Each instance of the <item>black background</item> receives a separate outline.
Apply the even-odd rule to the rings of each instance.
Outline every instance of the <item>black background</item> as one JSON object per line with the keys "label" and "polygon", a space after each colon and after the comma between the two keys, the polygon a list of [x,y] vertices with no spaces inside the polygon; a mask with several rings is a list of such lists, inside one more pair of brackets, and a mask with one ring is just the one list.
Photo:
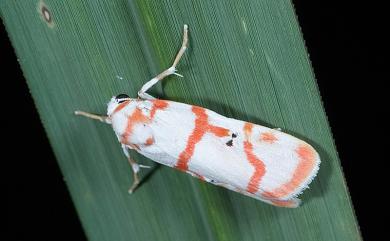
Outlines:
{"label": "black background", "polygon": [[[381,235],[386,229],[383,219],[388,208],[388,198],[384,196],[389,189],[384,187],[388,157],[385,159],[385,150],[389,143],[384,138],[388,128],[387,115],[389,111],[387,100],[388,88],[384,85],[389,81],[388,65],[384,48],[389,43],[385,38],[389,28],[383,6],[374,5],[368,1],[364,4],[356,1],[313,1],[295,0],[294,4],[310,56],[322,97],[338,150],[347,182],[352,198],[355,210],[364,240],[387,240],[386,236]],[[6,109],[3,109],[2,126],[3,139],[2,150],[6,151],[1,161],[6,164],[3,170],[7,188],[7,240],[86,240],[79,221],[38,116],[13,50],[3,26],[1,36],[2,102]],[[28,141],[27,137],[33,137],[33,142]]]}

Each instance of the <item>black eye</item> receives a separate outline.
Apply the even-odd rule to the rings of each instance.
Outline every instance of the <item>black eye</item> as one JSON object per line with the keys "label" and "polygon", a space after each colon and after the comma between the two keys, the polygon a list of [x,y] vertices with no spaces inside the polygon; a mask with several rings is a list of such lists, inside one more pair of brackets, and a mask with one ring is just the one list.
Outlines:
{"label": "black eye", "polygon": [[125,94],[120,94],[116,96],[115,98],[119,104],[120,103],[121,103],[125,101],[129,98],[129,96]]}

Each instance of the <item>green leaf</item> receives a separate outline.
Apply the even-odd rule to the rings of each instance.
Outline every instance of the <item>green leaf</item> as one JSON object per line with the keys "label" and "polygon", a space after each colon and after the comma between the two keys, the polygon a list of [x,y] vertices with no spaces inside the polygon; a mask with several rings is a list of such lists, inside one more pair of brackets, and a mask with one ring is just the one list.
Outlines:
{"label": "green leaf", "polygon": [[[282,0],[169,1],[153,0],[126,1],[122,0],[100,1],[17,1],[5,0],[0,3],[1,13],[38,110],[86,233],[90,240],[324,240],[357,240],[361,239],[333,140],[293,8],[290,1]],[[73,111],[78,109],[105,114],[106,103],[114,94],[125,93],[135,96],[142,84],[169,66],[181,43],[182,25],[189,24],[190,34],[189,50],[177,69],[185,78],[171,77],[153,92],[166,99],[204,106],[227,116],[281,129],[307,141],[319,151],[322,161],[318,176],[302,196],[303,206],[296,209],[277,208],[233,192],[205,183],[172,169],[155,165],[153,170],[146,172],[144,184],[132,196],[126,193],[132,181],[130,168],[110,127],[101,123],[74,116]],[[135,159],[142,163],[154,165],[142,156],[136,154]]]}

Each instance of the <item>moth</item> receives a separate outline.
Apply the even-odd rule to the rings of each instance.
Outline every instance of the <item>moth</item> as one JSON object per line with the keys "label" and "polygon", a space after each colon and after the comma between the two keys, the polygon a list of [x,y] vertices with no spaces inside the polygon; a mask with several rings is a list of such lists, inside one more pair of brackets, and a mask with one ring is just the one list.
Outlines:
{"label": "moth", "polygon": [[309,144],[282,131],[247,122],[226,117],[202,107],[166,100],[157,99],[146,92],[154,85],[169,75],[181,75],[176,72],[176,67],[187,48],[188,40],[188,26],[184,24],[184,32],[182,45],[171,67],[167,69],[143,85],[138,94],[138,98],[130,98],[127,94],[122,94],[112,97],[108,104],[106,117],[76,110],[75,114],[98,120],[111,125],[132,168],[134,181],[128,192],[133,193],[140,183],[138,175],[140,169],[148,166],[140,165],[130,157],[129,148],[158,163],[178,169],[202,180],[232,190],[273,205],[284,207],[299,207],[300,201],[297,197],[308,185],[315,176],[319,168],[320,160],[318,153]]}

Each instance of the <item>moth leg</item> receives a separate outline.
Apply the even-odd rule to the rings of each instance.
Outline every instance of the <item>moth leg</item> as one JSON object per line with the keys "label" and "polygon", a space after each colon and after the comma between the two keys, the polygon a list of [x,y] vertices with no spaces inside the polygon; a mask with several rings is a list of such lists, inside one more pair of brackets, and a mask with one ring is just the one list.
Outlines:
{"label": "moth leg", "polygon": [[98,120],[105,123],[110,124],[111,124],[111,119],[107,116],[102,115],[98,115],[82,111],[81,111],[78,110],[73,113],[76,115],[78,115],[86,117],[92,119]]}
{"label": "moth leg", "polygon": [[133,172],[133,182],[128,191],[129,195],[130,193],[131,195],[138,186],[140,182],[140,180],[137,173],[139,172],[139,167],[135,161],[130,157],[129,156],[128,160],[131,166],[132,166]]}
{"label": "moth leg", "polygon": [[144,84],[138,93],[139,98],[143,99],[147,99],[150,100],[155,99],[154,97],[146,93],[146,91],[150,89],[153,86],[159,81],[170,75],[174,74],[180,77],[184,77],[176,72],[176,67],[185,52],[187,48],[188,40],[188,26],[184,24],[184,29],[182,46],[181,47],[177,55],[176,56],[172,66],[161,73]]}
{"label": "moth leg", "polygon": [[122,148],[124,153],[127,158],[130,165],[133,171],[133,182],[131,186],[128,191],[129,194],[132,194],[136,188],[137,188],[140,183],[140,179],[138,175],[138,173],[140,170],[140,168],[150,168],[150,166],[142,165],[137,164],[131,157],[129,153],[128,148],[127,146],[122,144]]}

